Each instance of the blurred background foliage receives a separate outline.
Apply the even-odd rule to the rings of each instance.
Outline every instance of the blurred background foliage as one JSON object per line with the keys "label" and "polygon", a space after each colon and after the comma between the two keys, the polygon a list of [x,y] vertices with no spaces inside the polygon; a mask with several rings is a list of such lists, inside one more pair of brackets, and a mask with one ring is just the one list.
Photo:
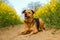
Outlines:
{"label": "blurred background foliage", "polygon": [[35,12],[34,17],[37,18],[42,18],[44,20],[45,24],[46,27],[55,28],[59,29],[60,27],[60,0],[50,0],[50,3],[45,4],[44,6],[40,6],[38,10],[36,11]]}
{"label": "blurred background foliage", "polygon": [[28,8],[33,10],[36,11],[37,11],[37,9],[41,6],[40,2],[32,2],[28,4]]}
{"label": "blurred background foliage", "polygon": [[21,16],[18,16],[14,8],[10,6],[6,3],[4,2],[6,1],[0,1],[0,28],[3,27],[4,27],[12,25],[22,24],[23,22],[20,17]]}

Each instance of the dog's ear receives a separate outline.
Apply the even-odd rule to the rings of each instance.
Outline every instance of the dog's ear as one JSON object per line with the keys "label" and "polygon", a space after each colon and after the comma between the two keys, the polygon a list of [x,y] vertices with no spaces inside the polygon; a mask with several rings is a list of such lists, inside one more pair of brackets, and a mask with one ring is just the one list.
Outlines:
{"label": "dog's ear", "polygon": [[26,10],[23,10],[22,13],[25,13]]}
{"label": "dog's ear", "polygon": [[36,13],[32,10],[31,10],[33,14]]}

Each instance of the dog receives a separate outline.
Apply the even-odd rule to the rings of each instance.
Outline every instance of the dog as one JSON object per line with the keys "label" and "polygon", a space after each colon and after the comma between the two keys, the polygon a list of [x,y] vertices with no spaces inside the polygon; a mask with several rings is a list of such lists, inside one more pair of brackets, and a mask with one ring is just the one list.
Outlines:
{"label": "dog", "polygon": [[29,33],[31,34],[29,35],[34,34],[36,33],[40,30],[44,31],[45,30],[44,25],[44,23],[42,19],[40,18],[34,18],[33,14],[34,16],[34,11],[32,10],[23,10],[22,13],[24,14],[25,20],[24,19],[25,28],[23,29],[26,29],[22,32],[21,33],[21,34],[25,34]]}

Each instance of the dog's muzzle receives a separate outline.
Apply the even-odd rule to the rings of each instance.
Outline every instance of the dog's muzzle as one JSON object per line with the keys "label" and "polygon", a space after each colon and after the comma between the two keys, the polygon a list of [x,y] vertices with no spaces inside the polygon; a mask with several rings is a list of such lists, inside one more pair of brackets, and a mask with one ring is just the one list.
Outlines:
{"label": "dog's muzzle", "polygon": [[26,15],[28,14],[25,14],[26,19],[27,18],[29,18],[31,17]]}

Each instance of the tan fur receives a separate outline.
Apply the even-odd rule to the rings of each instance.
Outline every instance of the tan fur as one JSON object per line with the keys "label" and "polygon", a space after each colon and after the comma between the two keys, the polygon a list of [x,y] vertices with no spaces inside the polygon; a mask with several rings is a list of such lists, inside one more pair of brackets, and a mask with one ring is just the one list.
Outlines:
{"label": "tan fur", "polygon": [[[32,20],[34,19],[33,15],[34,14],[33,10],[24,10],[23,13],[27,15],[25,15],[25,21],[24,19],[25,24],[25,28],[23,29],[26,29],[22,32],[20,33],[23,34],[27,34],[28,33],[33,34],[38,32],[36,24],[36,22]],[[39,21],[40,25],[40,28],[43,32],[44,28],[44,23],[42,19],[40,17]],[[28,19],[28,17],[29,17],[29,18]],[[33,21],[33,22],[32,23],[32,21]]]}
{"label": "tan fur", "polygon": [[42,19],[40,18],[39,17],[40,28],[43,32],[44,30],[44,23]]}

